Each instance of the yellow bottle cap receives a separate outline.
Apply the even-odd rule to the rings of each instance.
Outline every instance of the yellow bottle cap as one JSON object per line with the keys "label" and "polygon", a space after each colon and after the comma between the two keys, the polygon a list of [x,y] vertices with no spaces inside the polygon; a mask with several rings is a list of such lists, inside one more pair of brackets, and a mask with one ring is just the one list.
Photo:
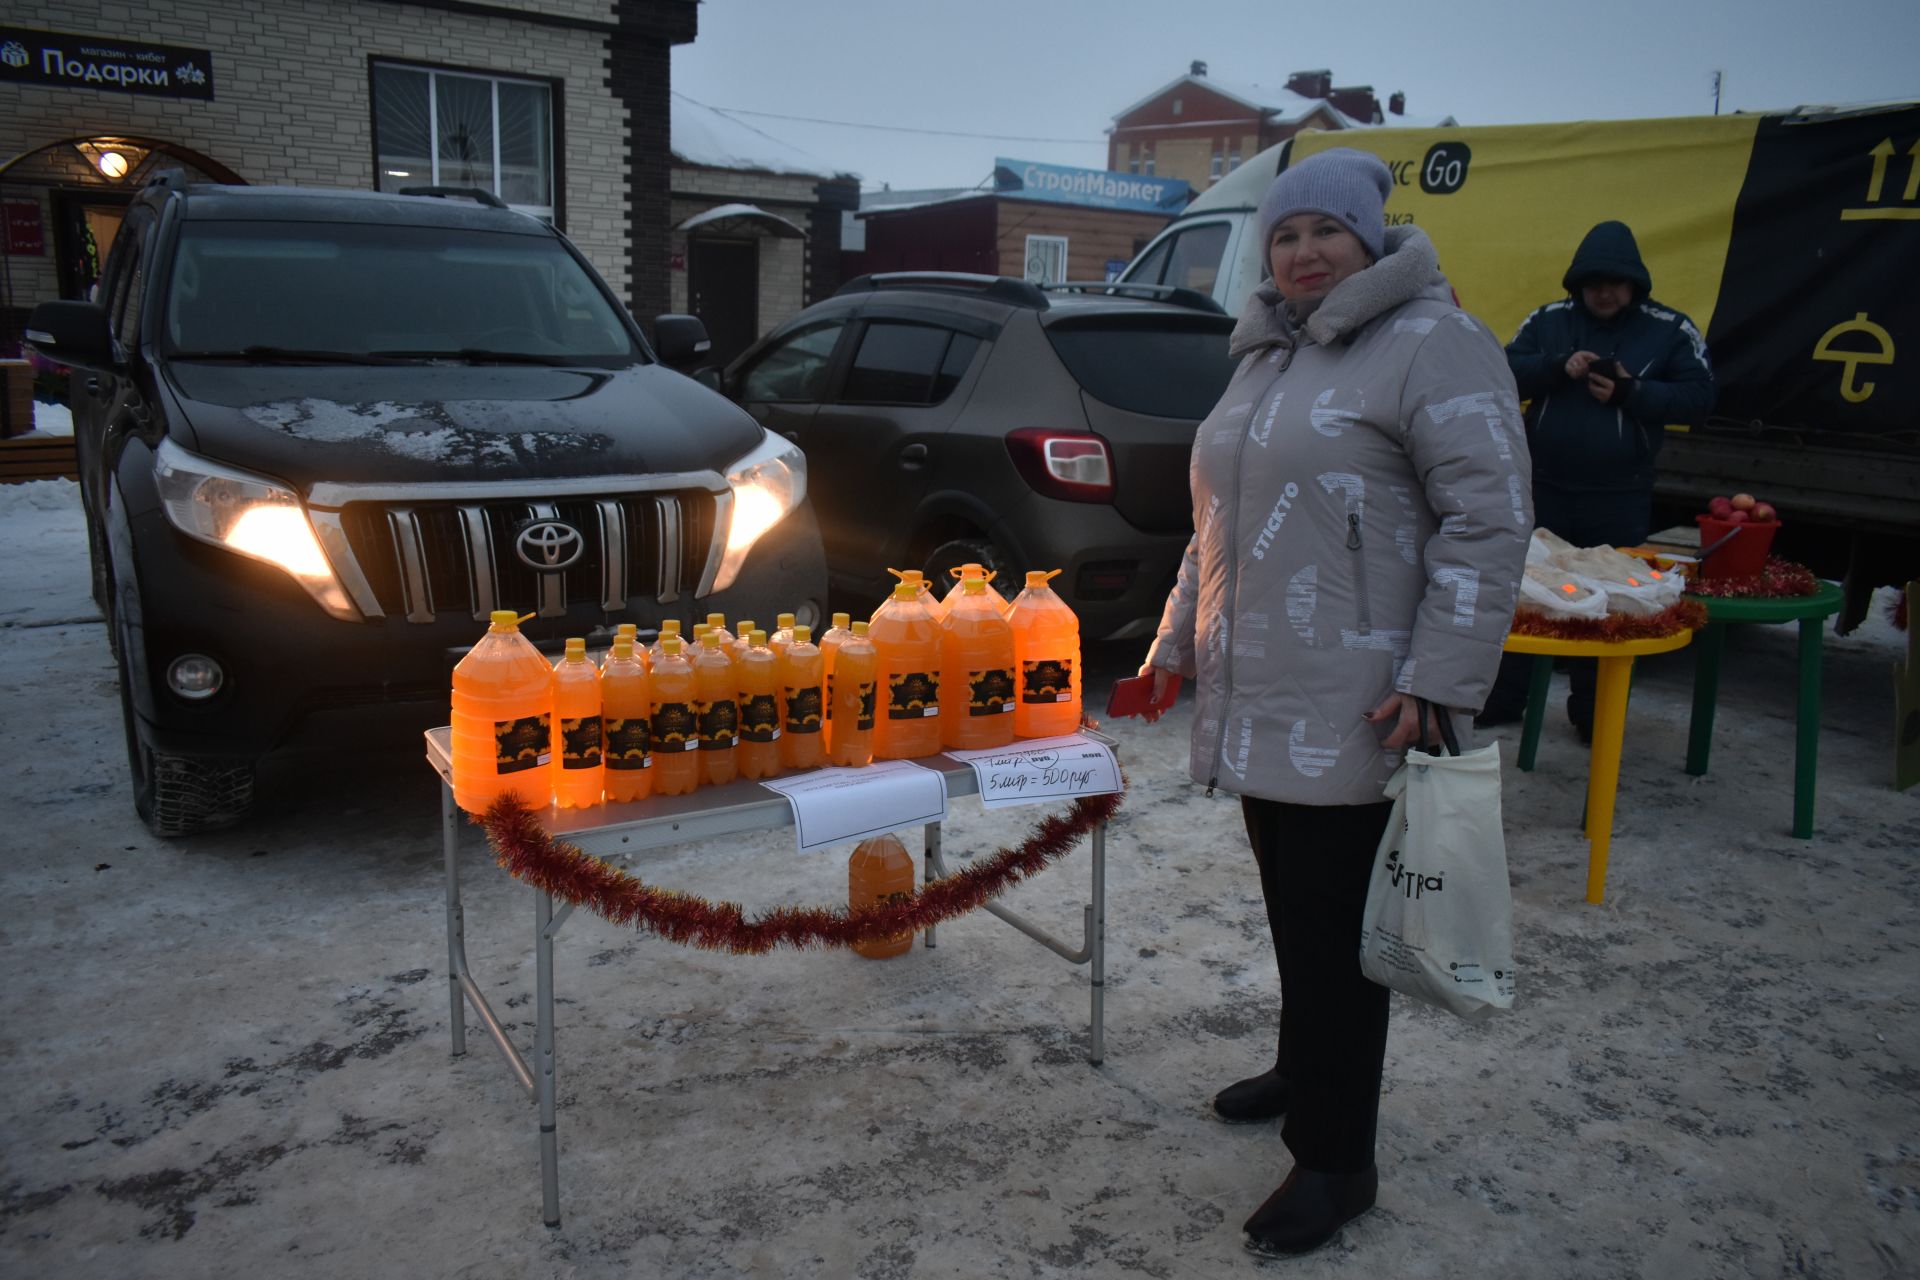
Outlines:
{"label": "yellow bottle cap", "polygon": [[792,613],[777,613],[776,623],[778,628],[791,630],[795,625],[795,621],[796,615]]}
{"label": "yellow bottle cap", "polygon": [[764,646],[767,641],[767,635],[765,631],[761,629],[753,629],[749,635],[749,646]]}
{"label": "yellow bottle cap", "polygon": [[492,626],[507,629],[517,629],[519,622],[519,616],[515,610],[495,610],[490,613],[490,622]]}
{"label": "yellow bottle cap", "polygon": [[844,630],[849,628],[851,616],[848,612],[834,612],[831,618],[832,627]]}
{"label": "yellow bottle cap", "polygon": [[863,620],[852,622],[851,627],[852,633],[857,636],[866,636],[869,632],[869,623]]}
{"label": "yellow bottle cap", "polygon": [[968,596],[979,595],[984,595],[987,589],[987,581],[982,577],[968,577],[961,580],[961,587],[963,594]]}
{"label": "yellow bottle cap", "polygon": [[811,643],[811,627],[805,624],[795,624],[792,629],[794,644]]}
{"label": "yellow bottle cap", "polygon": [[630,622],[617,624],[616,631],[616,638],[624,637],[631,638],[637,637],[637,624]]}
{"label": "yellow bottle cap", "polygon": [[714,612],[707,615],[706,622],[710,629],[724,629],[725,625],[725,618],[723,613]]}
{"label": "yellow bottle cap", "polygon": [[693,637],[697,644],[712,628],[712,624],[704,622],[694,624],[693,631]]}
{"label": "yellow bottle cap", "polygon": [[915,581],[903,580],[895,585],[891,598],[898,600],[912,600],[917,599],[922,589],[922,584]]}
{"label": "yellow bottle cap", "polygon": [[670,618],[662,621],[660,628],[662,636],[668,634],[679,634],[681,630],[681,621],[676,618]]}
{"label": "yellow bottle cap", "polygon": [[753,629],[755,624],[752,620],[742,619],[735,630],[736,637],[740,637],[748,635]]}
{"label": "yellow bottle cap", "polygon": [[709,630],[700,636],[700,643],[705,650],[718,650],[720,643],[720,637],[711,630]]}
{"label": "yellow bottle cap", "polygon": [[663,655],[676,656],[680,653],[683,643],[683,638],[677,633],[665,633],[660,638],[660,643]]}
{"label": "yellow bottle cap", "polygon": [[626,636],[617,636],[611,648],[611,653],[614,658],[624,660],[631,659],[633,652],[634,638]]}
{"label": "yellow bottle cap", "polygon": [[584,661],[586,649],[585,639],[578,637],[566,638],[565,645],[565,659],[571,662]]}
{"label": "yellow bottle cap", "polygon": [[1051,579],[1059,574],[1062,570],[1057,569],[1049,571],[1031,570],[1026,573],[1026,585],[1030,588],[1045,587]]}

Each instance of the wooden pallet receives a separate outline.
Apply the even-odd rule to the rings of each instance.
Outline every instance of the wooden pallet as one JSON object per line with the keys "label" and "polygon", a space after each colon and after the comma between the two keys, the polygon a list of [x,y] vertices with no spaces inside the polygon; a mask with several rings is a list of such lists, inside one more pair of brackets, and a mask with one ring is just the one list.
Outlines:
{"label": "wooden pallet", "polygon": [[59,478],[78,479],[77,462],[72,437],[48,439],[0,439],[0,483],[19,483],[41,479]]}

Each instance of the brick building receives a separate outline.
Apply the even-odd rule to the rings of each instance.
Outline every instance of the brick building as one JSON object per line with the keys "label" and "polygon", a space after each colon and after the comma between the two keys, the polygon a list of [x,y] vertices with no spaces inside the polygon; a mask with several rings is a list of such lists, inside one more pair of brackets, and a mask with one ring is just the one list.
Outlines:
{"label": "brick building", "polygon": [[150,172],[173,167],[210,181],[394,190],[433,183],[486,188],[511,205],[553,221],[575,241],[639,318],[648,319],[670,307],[670,49],[695,38],[698,11],[693,0],[345,0],[320,5],[298,0],[174,0],[166,5],[95,0],[13,0],[0,23],[0,188],[9,233],[0,281],[11,340],[34,302],[85,295],[129,200]]}
{"label": "brick building", "polygon": [[1115,115],[1109,133],[1108,169],[1135,174],[1183,178],[1200,192],[1258,152],[1307,129],[1334,130],[1388,126],[1441,127],[1455,123],[1452,117],[1414,119],[1405,114],[1405,94],[1394,92],[1383,106],[1371,86],[1335,86],[1329,70],[1293,72],[1282,89],[1233,84],[1208,77],[1206,63],[1195,61],[1188,74],[1169,82]]}

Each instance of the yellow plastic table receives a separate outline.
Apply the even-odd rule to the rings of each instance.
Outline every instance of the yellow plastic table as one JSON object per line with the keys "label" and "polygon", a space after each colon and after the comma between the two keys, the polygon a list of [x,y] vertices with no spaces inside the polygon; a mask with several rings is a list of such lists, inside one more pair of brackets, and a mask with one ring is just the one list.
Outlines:
{"label": "yellow plastic table", "polygon": [[1692,640],[1692,631],[1682,631],[1670,636],[1614,642],[1560,639],[1511,633],[1504,646],[1507,652],[1536,656],[1518,767],[1531,771],[1545,705],[1545,687],[1554,657],[1593,658],[1599,660],[1586,807],[1585,833],[1590,844],[1586,901],[1597,904],[1603,901],[1633,658],[1672,651],[1686,646]]}

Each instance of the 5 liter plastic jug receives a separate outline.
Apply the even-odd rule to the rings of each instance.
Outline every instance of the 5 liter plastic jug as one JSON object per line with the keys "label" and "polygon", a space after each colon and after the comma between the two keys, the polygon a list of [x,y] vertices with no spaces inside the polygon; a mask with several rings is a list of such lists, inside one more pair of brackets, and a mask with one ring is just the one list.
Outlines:
{"label": "5 liter plastic jug", "polygon": [[734,781],[737,771],[735,751],[738,741],[738,687],[733,664],[722,647],[720,635],[711,629],[702,637],[700,650],[694,657],[696,716],[699,741],[700,777],[702,785],[718,785]]}
{"label": "5 liter plastic jug", "polygon": [[651,671],[651,746],[655,759],[654,791],[664,796],[689,794],[697,788],[700,774],[698,725],[695,713],[696,683],[693,666],[682,651],[682,637],[669,633],[660,638],[662,652]]}
{"label": "5 liter plastic jug", "polygon": [[852,623],[848,637],[837,647],[832,682],[832,701],[830,709],[829,761],[832,765],[861,767],[871,763],[874,755],[873,742],[875,723],[877,652],[869,637],[869,623],[862,621]]}
{"label": "5 liter plastic jug", "polygon": [[749,634],[748,643],[735,667],[739,696],[739,744],[735,754],[739,775],[749,780],[775,776],[781,771],[779,743],[782,736],[777,691],[776,658],[766,643],[766,633],[755,628]]}
{"label": "5 liter plastic jug", "polygon": [[[914,865],[903,844],[891,833],[866,840],[858,845],[849,860],[849,905],[854,908],[901,901],[911,897],[914,887]],[[909,931],[877,942],[856,943],[853,948],[859,955],[871,959],[891,958],[909,952],[915,935]]]}
{"label": "5 liter plastic jug", "polygon": [[565,653],[554,669],[553,756],[553,802],[561,808],[587,808],[601,804],[603,788],[603,733],[598,669],[586,658],[584,638],[567,638]]}
{"label": "5 liter plastic jug", "polygon": [[970,562],[950,570],[954,580],[942,601],[943,607],[950,611],[960,600],[965,582],[970,579],[980,579],[988,584],[988,595],[995,607],[1004,617],[1010,605],[993,584],[994,575],[990,573],[979,563]]}
{"label": "5 liter plastic jug", "polygon": [[841,644],[851,636],[850,615],[844,611],[831,614],[831,625],[818,641],[823,663],[822,669],[824,680],[822,745],[830,752],[833,733],[831,714],[835,660],[836,653]]}
{"label": "5 liter plastic jug", "polygon": [[604,786],[605,796],[608,802],[631,802],[647,798],[652,790],[650,717],[652,712],[649,674],[631,638],[617,637],[600,673],[601,698],[606,748]]}
{"label": "5 liter plastic jug", "polygon": [[518,616],[510,610],[492,612],[489,630],[453,670],[451,697],[451,738],[453,785],[456,803],[467,812],[483,813],[500,794],[511,791],[532,809],[546,808],[551,798],[551,733],[553,672],[547,661],[518,630]]}
{"label": "5 liter plastic jug", "polygon": [[1008,618],[1014,634],[1018,689],[1014,728],[1017,737],[1046,737],[1076,732],[1081,718],[1081,669],[1078,618],[1047,583],[1061,571],[1028,571],[1025,588],[1014,600]]}
{"label": "5 liter plastic jug", "polygon": [[919,584],[904,580],[895,587],[894,598],[881,610],[869,631],[877,656],[878,713],[874,733],[874,757],[881,759],[911,759],[936,754],[940,751],[940,703],[941,627],[919,600]]}
{"label": "5 liter plastic jug", "polygon": [[962,593],[954,602],[942,627],[941,740],[944,747],[967,749],[1006,746],[1014,736],[1015,693],[1013,632],[988,593],[990,588],[982,576],[962,579]]}
{"label": "5 liter plastic jug", "polygon": [[782,732],[779,745],[782,765],[788,769],[814,769],[825,763],[824,661],[820,649],[811,642],[811,628],[803,624],[793,627],[791,643],[776,658],[776,680],[781,702]]}

